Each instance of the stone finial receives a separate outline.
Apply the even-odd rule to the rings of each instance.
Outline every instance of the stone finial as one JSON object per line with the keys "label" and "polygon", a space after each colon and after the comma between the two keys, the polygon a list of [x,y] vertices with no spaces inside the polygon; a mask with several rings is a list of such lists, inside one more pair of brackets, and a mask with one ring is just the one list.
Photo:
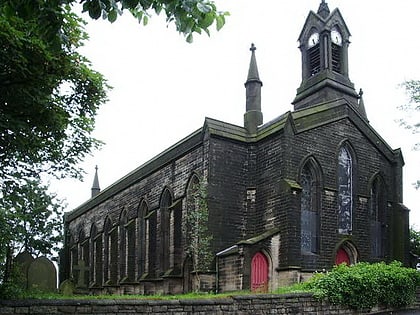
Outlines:
{"label": "stone finial", "polygon": [[98,166],[95,166],[95,174],[93,184],[91,190],[91,195],[92,199],[94,197],[100,193],[100,189],[98,177]]}
{"label": "stone finial", "polygon": [[326,0],[322,0],[319,6],[317,14],[321,16],[321,17],[325,19],[326,18],[330,15],[330,11],[328,5],[325,1]]}

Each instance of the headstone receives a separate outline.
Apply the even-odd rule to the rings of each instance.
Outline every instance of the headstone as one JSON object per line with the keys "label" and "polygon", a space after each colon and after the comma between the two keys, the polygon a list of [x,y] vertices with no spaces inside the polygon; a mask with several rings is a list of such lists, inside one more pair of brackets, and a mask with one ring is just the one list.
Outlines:
{"label": "headstone", "polygon": [[77,278],[76,287],[79,288],[87,288],[87,281],[89,276],[88,274],[89,270],[89,266],[86,266],[85,261],[81,259],[79,260],[78,261],[78,265],[74,266],[73,265],[73,270],[76,271],[78,271]]}
{"label": "headstone", "polygon": [[55,267],[51,260],[43,256],[34,260],[30,265],[28,269],[28,289],[33,289],[38,290],[44,292],[57,292],[57,272]]}
{"label": "headstone", "polygon": [[21,277],[19,282],[24,289],[28,289],[28,271],[29,267],[35,259],[33,257],[29,252],[25,250],[24,252],[20,253],[16,256],[14,261],[15,261],[16,266],[20,269],[20,275]]}
{"label": "headstone", "polygon": [[71,296],[74,294],[75,288],[74,284],[71,280],[67,279],[68,280],[65,280],[60,284],[59,289],[60,293],[65,296]]}

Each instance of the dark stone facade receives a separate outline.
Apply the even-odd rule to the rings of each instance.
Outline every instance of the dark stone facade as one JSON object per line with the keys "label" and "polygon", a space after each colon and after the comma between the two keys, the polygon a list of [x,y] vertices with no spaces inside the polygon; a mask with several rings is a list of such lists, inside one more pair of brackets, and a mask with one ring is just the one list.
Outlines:
{"label": "dark stone facade", "polygon": [[[303,280],[316,270],[331,269],[335,263],[365,261],[373,262],[399,260],[408,265],[408,210],[402,204],[402,168],[404,163],[400,149],[392,150],[369,124],[361,95],[356,94],[348,77],[347,47],[349,33],[338,9],[326,15],[325,3],[321,3],[319,13],[310,12],[300,37],[303,60],[302,83],[295,100],[295,109],[263,125],[259,94],[261,86],[253,46],[249,75],[246,85],[247,99],[244,127],[207,118],[201,128],[98,194],[65,216],[65,244],[61,264],[61,280],[70,279],[80,283],[80,261],[87,266],[86,282],[77,289],[97,293],[176,293],[190,291],[198,286],[203,290],[229,291],[249,289],[260,281],[262,290],[274,289],[280,285]],[[194,270],[188,250],[187,221],[194,184],[200,182],[206,186],[208,213],[208,229],[211,236],[210,251],[214,258],[206,270]],[[305,44],[315,31],[321,34],[324,55],[321,60],[332,60],[320,64],[315,73],[307,61]],[[344,40],[335,45],[331,35],[336,29],[340,30]],[[266,261],[254,261],[257,252],[266,257]],[[266,270],[265,280],[256,272],[258,268]],[[342,49],[340,54],[327,55],[334,49]]]}

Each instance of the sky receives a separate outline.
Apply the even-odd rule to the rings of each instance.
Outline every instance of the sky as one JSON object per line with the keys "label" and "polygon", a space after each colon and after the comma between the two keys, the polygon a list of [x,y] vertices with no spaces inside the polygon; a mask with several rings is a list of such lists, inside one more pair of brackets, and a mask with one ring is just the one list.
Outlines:
{"label": "sky", "polygon": [[[260,77],[263,83],[262,94],[262,110],[265,123],[294,108],[291,103],[301,82],[301,57],[297,39],[310,10],[317,11],[320,0],[216,0],[217,8],[231,13],[220,33],[211,27],[211,37],[196,34],[193,44],[188,44],[172,25],[167,26],[163,17],[153,16],[146,27],[138,24],[127,12],[113,24],[103,21],[92,21],[84,14],[90,39],[80,51],[92,62],[94,69],[102,73],[113,88],[109,93],[109,101],[101,107],[97,116],[94,136],[106,143],[101,149],[86,159],[82,166],[86,172],[84,181],[68,180],[53,181],[50,188],[68,203],[67,212],[89,200],[96,166],[98,166],[99,182],[102,190],[202,126],[205,116],[242,126],[245,109],[245,84],[251,54],[249,50],[252,42],[257,47],[256,56]],[[328,0],[330,11],[338,7],[351,33],[349,52],[349,76],[357,91],[362,87],[365,106],[370,124],[393,149],[401,148],[404,156],[404,203],[410,210],[410,224],[420,228],[420,190],[416,191],[412,184],[420,175],[420,152],[413,152],[412,147],[419,137],[399,127],[395,120],[405,115],[396,108],[407,101],[404,91],[399,85],[405,80],[420,79],[420,36],[420,0]]]}

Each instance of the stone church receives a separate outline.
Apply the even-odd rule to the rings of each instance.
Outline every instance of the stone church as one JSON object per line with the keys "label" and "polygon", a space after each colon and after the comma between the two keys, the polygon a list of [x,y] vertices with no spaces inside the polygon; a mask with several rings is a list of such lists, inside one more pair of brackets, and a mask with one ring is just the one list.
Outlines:
{"label": "stone church", "polygon": [[[335,264],[399,260],[408,265],[409,210],[402,204],[402,169],[404,162],[401,150],[391,148],[369,123],[361,91],[357,93],[349,77],[348,51],[350,32],[339,10],[331,10],[323,0],[317,12],[310,11],[299,36],[300,50],[302,58],[302,81],[292,102],[294,109],[283,114],[268,123],[264,123],[261,108],[261,81],[258,71],[254,46],[252,45],[248,76],[245,84],[246,106],[243,127],[208,118],[202,127],[100,192],[96,173],[90,200],[65,215],[65,243],[61,259],[61,281],[71,278],[79,289],[94,293],[173,294],[197,289],[220,292],[239,290],[269,291],[283,285],[304,280],[316,271],[330,270]],[[187,218],[200,211],[206,214],[207,245],[191,233]],[[211,258],[206,267],[199,267],[193,259],[207,251]],[[190,251],[192,242],[199,245],[198,253]],[[202,188],[206,191],[203,198],[196,192]]]}

